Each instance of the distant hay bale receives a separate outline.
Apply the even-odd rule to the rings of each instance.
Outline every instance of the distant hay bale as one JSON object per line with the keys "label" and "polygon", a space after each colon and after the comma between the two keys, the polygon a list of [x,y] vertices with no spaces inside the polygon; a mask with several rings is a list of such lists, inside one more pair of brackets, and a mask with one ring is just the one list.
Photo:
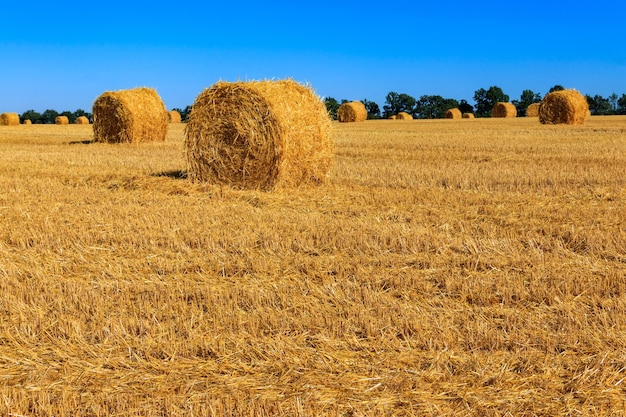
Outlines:
{"label": "distant hay bale", "polygon": [[467,119],[474,119],[475,117],[476,116],[472,113],[463,113],[462,118]]}
{"label": "distant hay bale", "polygon": [[10,126],[19,125],[20,123],[20,119],[18,114],[16,113],[3,113],[1,114],[0,115],[0,125]]}
{"label": "distant hay bale", "polygon": [[396,119],[399,120],[412,120],[413,118],[409,113],[405,112],[400,112],[396,115]]}
{"label": "distant hay bale", "polygon": [[188,177],[193,181],[204,181],[225,184],[240,188],[269,190],[275,188],[311,183],[317,184],[323,182],[333,162],[333,139],[331,133],[331,121],[325,105],[312,89],[292,79],[273,81],[219,82],[199,94],[194,103],[185,131],[184,149],[188,164]]}
{"label": "distant hay bale", "polygon": [[32,123],[33,122],[29,119],[25,119],[23,122],[24,125],[31,125]]}
{"label": "distant hay bale", "polygon": [[393,120],[397,119],[397,116],[396,115],[392,115],[387,119]]}
{"label": "distant hay bale", "polygon": [[111,143],[134,143],[156,141],[164,141],[167,133],[168,113],[163,102],[155,90],[151,88],[141,87],[133,89],[105,92],[96,99],[93,105],[93,127],[95,141]]}
{"label": "distant hay bale", "polygon": [[89,119],[85,116],[79,116],[78,118],[77,116],[75,123],[78,124],[90,124]]}
{"label": "distant hay bale", "polygon": [[589,112],[588,102],[584,96],[576,90],[570,89],[566,90],[555,91],[546,95],[540,105],[538,113],[539,121],[543,124],[567,124],[576,125],[583,124]]}
{"label": "distant hay bale", "polygon": [[513,118],[517,116],[517,109],[512,103],[508,102],[497,102],[494,106],[492,110],[492,117],[499,118]]}
{"label": "distant hay bale", "polygon": [[462,114],[460,110],[458,108],[454,108],[446,111],[445,116],[445,118],[450,119],[460,119],[462,118]]}
{"label": "distant hay bale", "polygon": [[338,108],[337,113],[337,120],[340,122],[361,122],[367,120],[367,111],[364,104],[359,101],[354,101],[352,102],[344,103]]}
{"label": "distant hay bale", "polygon": [[57,116],[55,119],[55,124],[60,125],[67,125],[69,124],[69,120],[67,116]]}
{"label": "distant hay bale", "polygon": [[533,103],[529,105],[526,110],[526,117],[538,117],[540,103]]}
{"label": "distant hay bale", "polygon": [[168,114],[169,123],[181,123],[182,120],[181,115],[178,111],[174,110],[170,110]]}

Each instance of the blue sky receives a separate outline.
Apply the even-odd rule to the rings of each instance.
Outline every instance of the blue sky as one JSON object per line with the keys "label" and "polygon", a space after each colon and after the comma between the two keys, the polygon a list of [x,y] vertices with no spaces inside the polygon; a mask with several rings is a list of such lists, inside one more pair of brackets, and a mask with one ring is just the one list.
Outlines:
{"label": "blue sky", "polygon": [[416,98],[426,94],[472,101],[475,90],[497,85],[514,100],[527,88],[543,95],[556,83],[588,95],[626,94],[626,47],[622,28],[626,19],[626,7],[622,0],[590,2],[526,0],[518,3],[498,1],[382,2],[241,2],[214,4],[200,1],[143,3],[128,1],[51,3],[35,0],[26,3],[10,2],[2,6],[0,20],[0,112],[91,109],[94,100],[105,91],[145,86],[156,88],[169,109],[189,105],[203,89],[218,81],[292,78],[311,85],[320,96],[352,100],[366,99],[377,102],[382,109],[388,92],[406,93]]}

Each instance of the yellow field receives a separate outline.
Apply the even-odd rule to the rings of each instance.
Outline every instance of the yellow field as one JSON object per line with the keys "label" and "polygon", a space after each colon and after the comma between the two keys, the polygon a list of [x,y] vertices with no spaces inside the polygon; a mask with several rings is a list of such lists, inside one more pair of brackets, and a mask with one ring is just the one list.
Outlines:
{"label": "yellow field", "polygon": [[416,121],[375,121],[335,124],[336,161],[327,185],[269,193],[190,183],[184,176],[183,125],[172,124],[165,143],[122,145],[91,143],[93,126],[0,126],[0,415],[45,416],[319,416],[490,416],[621,415],[626,413],[626,117],[594,117],[582,126],[543,126],[535,118]]}

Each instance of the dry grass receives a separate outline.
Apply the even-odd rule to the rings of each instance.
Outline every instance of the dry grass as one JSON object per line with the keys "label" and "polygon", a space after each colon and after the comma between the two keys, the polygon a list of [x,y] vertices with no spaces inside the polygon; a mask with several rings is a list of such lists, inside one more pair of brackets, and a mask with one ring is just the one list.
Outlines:
{"label": "dry grass", "polygon": [[204,91],[196,98],[185,132],[185,150],[191,179],[236,187],[267,190],[277,188],[324,183],[333,161],[333,142],[331,134],[331,121],[324,104],[311,88],[288,79],[275,81],[219,82]]}
{"label": "dry grass", "polygon": [[333,125],[337,161],[325,186],[270,193],[194,183],[184,178],[183,125],[172,125],[166,141],[141,145],[92,143],[91,126],[71,125],[61,133],[51,125],[0,128],[0,301],[0,411],[1,415],[56,416],[270,416],[488,416],[623,415],[626,395],[626,117],[594,117],[583,126],[543,125],[532,119],[477,119],[470,124],[434,120],[400,124],[386,120]]}
{"label": "dry grass", "polygon": [[367,120],[367,111],[364,104],[359,101],[350,102],[344,103],[338,108],[337,113],[337,122],[361,122]]}

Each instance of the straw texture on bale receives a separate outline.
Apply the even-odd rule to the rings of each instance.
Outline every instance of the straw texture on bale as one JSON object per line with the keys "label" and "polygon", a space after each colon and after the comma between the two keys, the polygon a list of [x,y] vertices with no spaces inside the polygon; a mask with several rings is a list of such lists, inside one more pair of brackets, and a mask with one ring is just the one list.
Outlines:
{"label": "straw texture on bale", "polygon": [[474,119],[475,117],[476,116],[472,113],[463,113],[462,118],[467,119]]}
{"label": "straw texture on bale", "polygon": [[364,104],[359,101],[354,101],[352,102],[344,103],[338,108],[337,113],[337,120],[340,122],[361,122],[367,120],[367,111]]}
{"label": "straw texture on bale", "polygon": [[118,143],[126,142],[131,143],[159,141],[164,141],[167,133],[168,113],[162,100],[154,89],[143,87],[104,93],[95,100],[93,107],[93,123],[94,137],[97,142]]}
{"label": "straw texture on bale", "polygon": [[570,124],[574,125],[583,124],[589,113],[588,103],[584,96],[579,92],[572,89],[567,90],[555,91],[546,95],[540,105],[538,114],[539,120],[542,124]]}
{"label": "straw texture on bale", "polygon": [[171,110],[168,114],[169,123],[181,123],[182,119],[180,114],[179,112],[175,110]]}
{"label": "straw texture on bale", "polygon": [[24,125],[31,125],[32,123],[33,122],[29,119],[25,119],[23,122]]}
{"label": "straw texture on bale", "polygon": [[399,120],[411,120],[414,118],[408,113],[404,112],[400,112],[396,115],[396,119]]}
{"label": "straw texture on bale", "polygon": [[185,132],[185,152],[188,164],[188,177],[193,181],[204,181],[225,184],[239,188],[260,189],[269,190],[274,188],[295,186],[309,183],[318,184],[324,181],[333,161],[333,141],[331,133],[332,124],[325,105],[312,89],[292,79],[272,81],[219,82],[199,94],[194,103]]}
{"label": "straw texture on bale", "polygon": [[57,116],[55,119],[55,124],[60,125],[65,125],[69,124],[69,120],[67,116]]}
{"label": "straw texture on bale", "polygon": [[1,114],[0,115],[0,125],[4,125],[9,126],[19,125],[20,123],[19,115],[16,113],[3,113]]}
{"label": "straw texture on bale", "polygon": [[526,110],[526,117],[538,117],[538,115],[540,103],[533,103],[529,105]]}
{"label": "straw texture on bale", "polygon": [[460,119],[462,118],[462,114],[460,110],[458,108],[454,108],[446,111],[445,116],[445,118],[450,119]]}
{"label": "straw texture on bale", "polygon": [[494,106],[492,110],[492,117],[501,118],[513,118],[517,116],[517,109],[512,103],[508,102],[497,102]]}
{"label": "straw texture on bale", "polygon": [[76,124],[90,124],[89,119],[85,116],[80,116],[76,118],[75,123]]}

